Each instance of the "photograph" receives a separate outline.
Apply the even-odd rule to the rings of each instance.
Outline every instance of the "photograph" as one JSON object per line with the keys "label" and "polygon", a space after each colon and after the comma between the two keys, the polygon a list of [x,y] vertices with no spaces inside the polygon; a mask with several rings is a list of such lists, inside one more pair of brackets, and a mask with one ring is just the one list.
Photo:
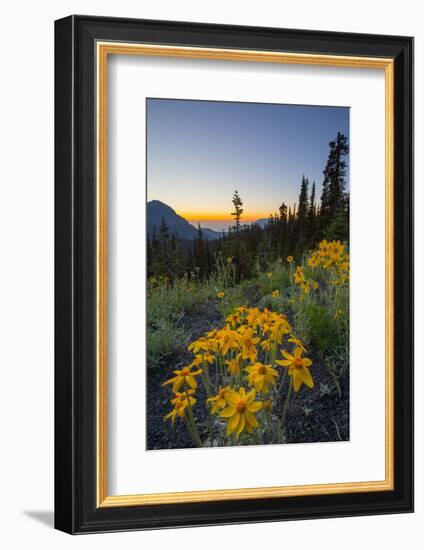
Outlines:
{"label": "photograph", "polygon": [[146,377],[146,450],[350,441],[349,390],[349,107],[182,99],[146,98],[146,333],[147,370]]}

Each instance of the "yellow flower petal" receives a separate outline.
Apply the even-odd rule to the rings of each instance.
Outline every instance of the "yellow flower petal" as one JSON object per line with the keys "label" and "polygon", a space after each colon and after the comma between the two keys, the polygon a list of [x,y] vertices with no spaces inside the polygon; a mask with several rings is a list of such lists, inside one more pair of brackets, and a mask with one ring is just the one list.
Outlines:
{"label": "yellow flower petal", "polygon": [[229,406],[235,407],[237,404],[239,400],[238,394],[235,392],[227,393],[226,400]]}
{"label": "yellow flower petal", "polygon": [[302,349],[298,347],[294,350],[294,356],[296,359],[301,358],[302,354]]}
{"label": "yellow flower petal", "polygon": [[236,413],[236,409],[233,407],[230,406],[221,411],[220,416],[224,418],[227,418],[232,416]]}
{"label": "yellow flower petal", "polygon": [[245,427],[245,416],[242,414],[241,413],[238,424],[235,430],[236,435],[237,439]]}
{"label": "yellow flower petal", "polygon": [[249,404],[247,410],[248,410],[252,412],[258,412],[262,407],[262,403],[260,402],[254,402]]}
{"label": "yellow flower petal", "polygon": [[172,378],[170,379],[160,385],[163,387],[166,386],[166,385],[174,383],[175,379],[176,378]]}
{"label": "yellow flower petal", "polygon": [[194,377],[190,375],[189,375],[185,377],[187,383],[191,388],[195,389],[197,386],[197,385],[196,381]]}
{"label": "yellow flower petal", "polygon": [[248,410],[245,410],[244,414],[245,414],[247,425],[253,427],[257,427],[259,424],[256,418],[253,413]]}
{"label": "yellow flower petal", "polygon": [[227,434],[230,435],[237,427],[240,420],[240,415],[237,411],[230,419],[228,422],[227,427]]}
{"label": "yellow flower petal", "polygon": [[299,369],[294,369],[293,372],[292,376],[293,384],[294,391],[297,392],[299,389],[302,383],[302,375]]}
{"label": "yellow flower petal", "polygon": [[291,365],[292,361],[293,360],[276,360],[275,363],[281,366],[286,366],[286,367]]}
{"label": "yellow flower petal", "polygon": [[255,390],[253,390],[249,392],[246,397],[246,404],[249,405],[254,399],[256,394]]}
{"label": "yellow flower petal", "polygon": [[310,369],[304,368],[302,370],[303,377],[303,381],[308,387],[312,389],[314,386],[314,382],[311,374],[309,370]]}
{"label": "yellow flower petal", "polygon": [[173,393],[178,392],[178,391],[181,387],[183,385],[184,379],[183,377],[179,377],[174,381],[173,388]]}

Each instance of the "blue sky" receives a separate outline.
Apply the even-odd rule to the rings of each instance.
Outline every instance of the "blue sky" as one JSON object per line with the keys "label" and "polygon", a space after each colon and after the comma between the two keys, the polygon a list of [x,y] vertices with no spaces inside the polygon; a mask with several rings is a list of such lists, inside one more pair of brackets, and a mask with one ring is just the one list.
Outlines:
{"label": "blue sky", "polygon": [[246,222],[262,217],[276,211],[283,201],[290,205],[297,202],[302,175],[316,181],[318,198],[321,190],[322,176],[329,150],[328,144],[340,131],[349,137],[349,107],[333,107],[179,100],[147,99],[147,188],[148,200],[156,199],[165,202],[190,221],[227,219],[232,209],[231,198],[236,188],[244,202]]}

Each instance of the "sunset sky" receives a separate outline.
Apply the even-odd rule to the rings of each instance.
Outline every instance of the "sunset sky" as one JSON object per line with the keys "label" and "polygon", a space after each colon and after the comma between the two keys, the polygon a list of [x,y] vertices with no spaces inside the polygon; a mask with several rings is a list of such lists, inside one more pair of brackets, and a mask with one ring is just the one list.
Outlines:
{"label": "sunset sky", "polygon": [[215,229],[222,228],[231,218],[233,191],[237,189],[244,203],[243,220],[247,223],[276,212],[283,201],[290,205],[297,202],[302,175],[316,181],[318,199],[321,192],[322,176],[329,150],[328,144],[340,131],[349,137],[349,109],[344,107],[332,107],[179,100],[147,99],[147,200],[157,199],[167,204],[191,223],[199,222]]}

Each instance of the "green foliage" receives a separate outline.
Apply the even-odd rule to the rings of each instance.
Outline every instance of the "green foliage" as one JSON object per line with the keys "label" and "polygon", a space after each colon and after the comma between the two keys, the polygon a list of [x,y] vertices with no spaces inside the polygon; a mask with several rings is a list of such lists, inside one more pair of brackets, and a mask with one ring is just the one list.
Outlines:
{"label": "green foliage", "polygon": [[260,289],[262,295],[266,295],[278,290],[282,295],[285,289],[289,287],[291,283],[289,268],[283,264],[284,260],[270,264],[268,271],[260,273],[258,277],[258,282]]}
{"label": "green foliage", "polygon": [[349,223],[349,206],[348,195],[345,190],[346,186],[346,175],[347,163],[345,159],[349,153],[349,149],[347,137],[338,132],[336,139],[330,143],[330,150],[326,166],[323,173],[324,177],[322,188],[319,222],[321,233],[321,237],[329,239],[339,239],[343,240],[348,237]]}
{"label": "green foliage", "polygon": [[214,289],[209,285],[191,281],[186,277],[179,279],[171,285],[165,277],[160,279],[152,278],[148,281],[147,300],[147,357],[149,367],[154,368],[163,362],[168,356],[181,352],[187,345],[189,336],[181,326],[181,321],[186,313],[191,311],[195,307],[214,295]]}
{"label": "green foliage", "polygon": [[236,189],[233,196],[232,201],[234,208],[234,212],[231,212],[231,214],[234,218],[235,224],[235,229],[238,233],[240,226],[241,217],[244,211],[242,207],[243,206],[243,202],[240,197],[237,190]]}
{"label": "green foliage", "polygon": [[289,300],[293,314],[295,330],[305,342],[309,348],[315,350],[320,360],[336,380],[336,385],[338,385],[337,381],[347,370],[349,362],[349,295],[348,286],[338,287],[333,287],[325,281],[325,271],[320,283],[320,287],[306,295],[296,290],[291,295]]}
{"label": "green foliage", "polygon": [[217,303],[217,308],[223,318],[227,317],[234,309],[236,307],[244,303],[245,299],[245,295],[244,293],[246,285],[244,284],[240,284],[234,287],[229,288],[224,291],[225,294],[224,297],[219,299]]}
{"label": "green foliage", "polygon": [[208,284],[199,283],[195,281],[190,281],[186,276],[171,284],[165,279],[158,280],[154,279],[150,279],[148,284],[147,303],[147,316],[148,326],[156,324],[163,320],[173,322],[179,320],[182,314],[189,311],[196,305],[203,302],[210,297],[214,296],[214,289]]}
{"label": "green foliage", "polygon": [[157,368],[170,356],[183,351],[189,342],[187,333],[175,322],[165,320],[161,320],[155,325],[148,326],[147,333],[147,360],[149,368]]}
{"label": "green foliage", "polygon": [[344,241],[348,240],[349,236],[349,215],[347,211],[343,209],[338,209],[327,224],[323,229],[323,238],[330,240],[339,240]]}
{"label": "green foliage", "polygon": [[235,286],[236,282],[236,268],[233,256],[229,255],[224,258],[220,252],[215,258],[216,264],[216,283],[220,286],[226,288]]}

